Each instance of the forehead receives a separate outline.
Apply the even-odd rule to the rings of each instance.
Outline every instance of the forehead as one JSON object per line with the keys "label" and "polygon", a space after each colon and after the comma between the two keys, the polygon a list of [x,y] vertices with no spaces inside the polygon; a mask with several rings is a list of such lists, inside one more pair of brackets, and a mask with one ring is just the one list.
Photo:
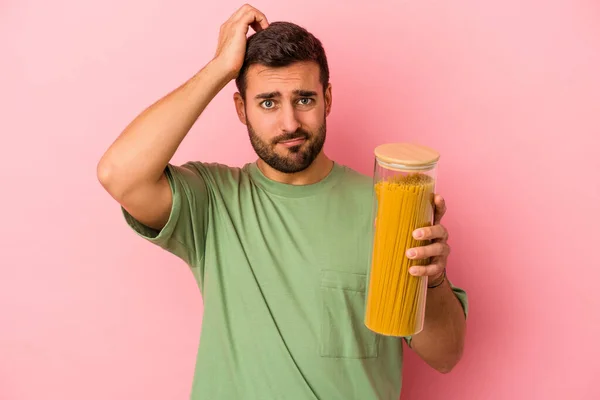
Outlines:
{"label": "forehead", "polygon": [[247,72],[246,79],[247,85],[246,92],[249,97],[259,93],[279,91],[284,95],[295,90],[310,90],[319,92],[323,89],[320,80],[320,70],[318,64],[311,62],[298,62],[288,66],[282,67],[268,67],[263,65],[255,64],[249,67]]}

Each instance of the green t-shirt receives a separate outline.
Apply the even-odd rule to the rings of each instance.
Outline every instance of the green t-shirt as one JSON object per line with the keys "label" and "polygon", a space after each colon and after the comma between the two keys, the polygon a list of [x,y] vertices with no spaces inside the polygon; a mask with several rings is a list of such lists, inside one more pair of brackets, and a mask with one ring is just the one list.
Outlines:
{"label": "green t-shirt", "polygon": [[[200,400],[255,400],[276,399],[305,400],[357,399],[397,400],[400,394],[403,351],[402,339],[377,335],[364,326],[365,294],[372,236],[372,179],[337,163],[326,178],[315,184],[301,186],[278,183],[266,178],[254,162],[238,169],[218,164],[191,162],[181,166],[168,165],[166,172],[173,194],[172,210],[166,226],[159,232],[143,225],[124,210],[126,221],[139,235],[181,258],[190,266],[198,283],[204,302],[203,322],[191,397]],[[466,309],[467,301],[465,292],[455,287],[455,293]]]}

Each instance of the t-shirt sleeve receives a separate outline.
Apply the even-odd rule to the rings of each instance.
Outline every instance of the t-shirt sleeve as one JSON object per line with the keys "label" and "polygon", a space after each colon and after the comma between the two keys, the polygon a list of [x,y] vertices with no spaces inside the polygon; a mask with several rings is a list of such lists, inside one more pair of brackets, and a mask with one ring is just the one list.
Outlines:
{"label": "t-shirt sleeve", "polygon": [[191,162],[181,166],[167,165],[165,173],[172,192],[172,206],[167,223],[160,231],[147,226],[137,220],[122,207],[121,208],[126,222],[138,235],[177,256],[193,267],[197,266],[203,262],[208,219],[209,198],[207,186],[203,177]]}
{"label": "t-shirt sleeve", "polygon": [[[460,303],[462,307],[465,317],[465,319],[468,315],[468,297],[466,291],[456,286],[454,286],[450,281],[450,285],[452,289],[455,296],[456,296]],[[408,337],[404,337],[404,339],[409,346],[411,345],[412,337],[413,336],[406,336]]]}

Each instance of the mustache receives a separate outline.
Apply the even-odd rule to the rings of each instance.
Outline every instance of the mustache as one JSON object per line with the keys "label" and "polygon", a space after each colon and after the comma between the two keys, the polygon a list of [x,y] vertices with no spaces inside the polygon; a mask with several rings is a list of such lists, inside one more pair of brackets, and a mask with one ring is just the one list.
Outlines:
{"label": "mustache", "polygon": [[299,129],[294,132],[285,133],[274,138],[272,141],[273,144],[276,144],[280,142],[303,138],[301,139],[308,139],[310,135],[309,133],[301,129]]}

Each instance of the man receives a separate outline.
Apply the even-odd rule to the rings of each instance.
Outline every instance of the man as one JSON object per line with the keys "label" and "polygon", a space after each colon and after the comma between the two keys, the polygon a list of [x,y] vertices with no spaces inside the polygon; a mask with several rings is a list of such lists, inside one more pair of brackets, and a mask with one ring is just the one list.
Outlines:
{"label": "man", "polygon": [[[323,151],[327,120],[333,101],[326,56],[320,42],[304,29],[289,23],[269,23],[263,13],[245,4],[222,26],[215,58],[188,81],[141,113],[111,146],[98,164],[98,180],[121,205],[127,222],[140,236],[185,260],[195,275],[204,300],[203,324],[191,399],[295,399],[379,399],[398,399],[401,387],[402,339],[377,335],[363,324],[366,275],[370,257],[372,180],[329,159]],[[449,372],[461,357],[465,330],[466,294],[446,281],[445,266],[449,250],[446,230],[438,223],[445,211],[443,199],[437,195],[435,225],[424,229],[422,239],[432,239],[433,245],[417,248],[415,258],[432,257],[432,265],[418,267],[414,274],[430,276],[424,331],[405,340],[423,360],[441,372]],[[233,98],[240,121],[245,124],[259,160],[238,169],[215,163],[191,162],[179,167],[169,163],[182,140],[213,97],[234,77],[239,90]],[[258,32],[248,39],[249,26]]]}

